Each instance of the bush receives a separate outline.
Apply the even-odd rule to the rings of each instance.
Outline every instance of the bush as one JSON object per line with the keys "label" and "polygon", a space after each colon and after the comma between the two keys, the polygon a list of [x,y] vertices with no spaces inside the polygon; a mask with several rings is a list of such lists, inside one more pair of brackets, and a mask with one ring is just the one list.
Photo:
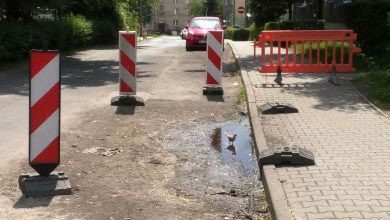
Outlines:
{"label": "bush", "polygon": [[66,44],[63,45],[66,49],[79,47],[86,46],[91,41],[92,37],[92,22],[88,20],[84,17],[79,15],[69,15],[59,21],[60,29],[61,33],[62,31],[64,32],[65,40]]}
{"label": "bush", "polygon": [[245,41],[249,40],[249,36],[250,30],[245,28],[236,28],[228,27],[224,32],[224,38],[227,39],[231,39],[235,41]]}
{"label": "bush", "polygon": [[388,69],[383,71],[377,72],[372,72],[367,75],[368,80],[369,82],[373,87],[370,91],[370,96],[379,101],[383,103],[390,104],[390,69]]}
{"label": "bush", "polygon": [[0,27],[1,32],[0,33],[0,62],[5,61],[12,61],[17,60],[26,56],[27,56],[29,50],[32,49],[31,46],[32,38],[33,40],[32,33],[33,31],[31,25],[24,25],[20,23],[16,22],[14,23],[1,24]]}
{"label": "bush", "polygon": [[250,30],[247,28],[240,28],[233,31],[233,36],[232,40],[237,41],[248,41],[249,39]]}
{"label": "bush", "polygon": [[389,33],[388,28],[386,25],[387,13],[390,8],[390,3],[386,2],[378,1],[361,1],[348,4],[345,8],[345,14],[346,20],[345,20],[347,27],[353,29],[358,35],[358,41],[364,52],[370,55],[373,55],[381,51],[384,45],[389,42]]}
{"label": "bush", "polygon": [[323,30],[325,27],[325,21],[323,20],[310,20],[296,21],[292,21],[286,20],[288,21],[270,22],[266,23],[264,27],[264,30]]}
{"label": "bush", "polygon": [[100,19],[93,22],[93,41],[94,43],[105,44],[109,44],[117,42],[118,32],[113,23],[109,20],[104,19]]}
{"label": "bush", "polygon": [[6,61],[14,61],[26,57],[31,49],[46,49],[43,47],[47,46],[47,49],[56,49],[60,50],[65,49],[71,49],[89,44],[91,42],[92,32],[92,23],[81,16],[75,16],[71,15],[58,21],[48,21],[42,22],[22,23],[18,22],[10,23],[4,23],[0,24],[0,63]]}
{"label": "bush", "polygon": [[280,23],[278,22],[269,22],[264,25],[264,30],[280,30]]}
{"label": "bush", "polygon": [[252,24],[249,29],[250,29],[250,38],[249,36],[250,40],[252,40],[257,41],[258,39],[258,37],[261,32],[262,28],[255,25],[257,24],[253,23]]}
{"label": "bush", "polygon": [[233,33],[235,30],[236,29],[232,27],[228,27],[228,28],[224,30],[224,38],[227,39],[232,39],[233,37]]}

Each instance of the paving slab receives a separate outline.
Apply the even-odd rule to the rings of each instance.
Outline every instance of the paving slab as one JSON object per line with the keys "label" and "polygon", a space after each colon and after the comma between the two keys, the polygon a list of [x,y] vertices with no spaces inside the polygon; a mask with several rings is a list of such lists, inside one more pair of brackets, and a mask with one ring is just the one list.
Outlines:
{"label": "paving slab", "polygon": [[270,178],[279,178],[289,210],[282,210],[278,207],[272,207],[278,212],[289,212],[293,219],[390,219],[390,120],[380,113],[369,103],[364,100],[346,80],[357,74],[343,74],[339,81],[340,85],[336,86],[328,82],[329,74],[316,73],[312,74],[282,74],[284,85],[280,86],[274,82],[277,73],[260,74],[257,69],[259,56],[253,61],[253,42],[229,42],[234,48],[242,70],[247,72],[250,83],[245,86],[253,91],[256,106],[269,102],[290,103],[298,109],[299,113],[251,116],[251,120],[259,120],[268,147],[272,148],[276,145],[297,145],[310,149],[314,154],[316,166],[279,166],[275,168],[276,174]]}

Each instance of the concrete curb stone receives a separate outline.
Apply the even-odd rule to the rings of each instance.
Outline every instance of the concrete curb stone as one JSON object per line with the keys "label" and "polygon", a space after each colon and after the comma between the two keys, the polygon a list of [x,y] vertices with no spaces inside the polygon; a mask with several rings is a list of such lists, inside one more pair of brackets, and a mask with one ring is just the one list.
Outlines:
{"label": "concrete curb stone", "polygon": [[[291,211],[288,205],[286,196],[283,189],[281,182],[280,182],[274,165],[266,165],[260,167],[260,171],[262,175],[263,182],[267,196],[269,201],[272,214],[274,219],[285,220],[293,219],[293,216],[291,215]],[[268,148],[265,138],[264,133],[261,126],[260,119],[258,115],[256,101],[255,97],[251,84],[248,72],[242,67],[244,66],[236,49],[233,43],[229,40],[225,40],[232,49],[234,55],[240,67],[241,71],[241,78],[246,89],[247,97],[247,103],[249,114],[250,121],[254,136],[257,156],[258,156],[259,152]]]}

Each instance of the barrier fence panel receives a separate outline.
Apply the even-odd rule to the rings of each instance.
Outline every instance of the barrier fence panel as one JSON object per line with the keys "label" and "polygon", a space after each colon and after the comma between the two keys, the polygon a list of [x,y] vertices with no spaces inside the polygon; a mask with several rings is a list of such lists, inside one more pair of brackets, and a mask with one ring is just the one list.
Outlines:
{"label": "barrier fence panel", "polygon": [[[282,30],[280,31],[263,31],[259,38],[258,42],[254,42],[254,56],[256,56],[256,48],[258,45],[261,49],[261,54],[259,70],[262,73],[276,72],[279,66],[285,72],[313,73],[318,72],[331,72],[334,66],[338,73],[343,73],[354,72],[353,61],[353,55],[362,52],[360,48],[355,47],[354,43],[358,36],[351,30],[300,30],[296,31],[290,30]],[[266,52],[266,47],[269,47],[269,56]]]}
{"label": "barrier fence panel", "polygon": [[29,163],[32,168],[37,171],[40,175],[45,176],[49,175],[58,165],[60,161],[60,56],[58,51],[40,51],[34,50],[30,52],[30,86],[29,109]]}

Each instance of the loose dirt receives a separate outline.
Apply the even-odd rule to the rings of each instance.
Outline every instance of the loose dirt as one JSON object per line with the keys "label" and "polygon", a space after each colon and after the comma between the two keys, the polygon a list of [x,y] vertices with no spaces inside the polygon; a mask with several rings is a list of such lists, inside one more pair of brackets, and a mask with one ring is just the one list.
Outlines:
{"label": "loose dirt", "polygon": [[[79,120],[62,129],[61,138],[61,164],[56,170],[64,171],[69,177],[74,193],[68,196],[58,196],[51,198],[24,198],[17,186],[17,178],[21,173],[32,172],[24,158],[1,171],[0,202],[0,215],[8,219],[271,219],[258,172],[248,172],[237,162],[224,162],[219,152],[213,148],[211,136],[216,129],[226,123],[244,124],[249,125],[247,116],[241,112],[246,106],[235,104],[238,87],[239,77],[233,76],[235,65],[231,50],[227,48],[224,57],[225,74],[223,84],[225,94],[222,98],[204,97],[197,101],[186,100],[152,99],[147,100],[144,107],[121,107],[107,106],[90,111],[81,115]],[[200,88],[198,96],[202,96]]]}

